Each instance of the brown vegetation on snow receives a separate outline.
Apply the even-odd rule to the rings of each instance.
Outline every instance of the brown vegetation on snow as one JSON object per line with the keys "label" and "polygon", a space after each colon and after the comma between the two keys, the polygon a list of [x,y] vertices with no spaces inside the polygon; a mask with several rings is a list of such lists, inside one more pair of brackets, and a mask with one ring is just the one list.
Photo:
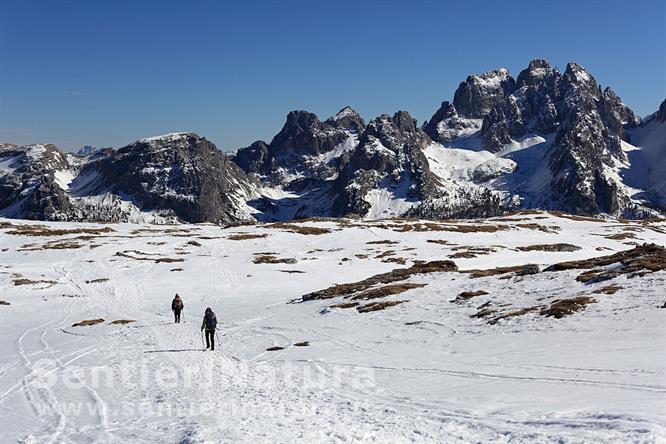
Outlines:
{"label": "brown vegetation on snow", "polygon": [[104,322],[104,319],[100,318],[99,319],[95,319],[85,320],[72,324],[72,327],[90,326],[99,324]]}
{"label": "brown vegetation on snow", "polygon": [[269,235],[264,233],[263,234],[245,233],[240,233],[236,234],[228,235],[227,239],[232,240],[238,241],[243,240],[257,239],[261,238],[265,238]]}
{"label": "brown vegetation on snow", "polygon": [[544,316],[552,316],[558,319],[582,310],[589,304],[597,302],[595,299],[589,296],[578,296],[573,298],[556,300],[551,303],[549,307],[543,308],[541,309],[540,314]]}
{"label": "brown vegetation on snow", "polygon": [[258,264],[294,264],[298,261],[294,258],[279,258],[273,255],[258,255],[254,257],[253,263]]}
{"label": "brown vegetation on snow", "polygon": [[342,284],[338,284],[328,288],[303,295],[300,299],[301,303],[312,300],[326,299],[353,294],[363,291],[380,284],[389,284],[395,282],[406,280],[414,275],[430,273],[458,271],[458,268],[454,262],[445,259],[445,261],[417,262],[409,268],[398,268],[386,273],[382,273],[356,282]]}
{"label": "brown vegetation on snow", "polygon": [[294,223],[284,223],[278,222],[264,225],[269,228],[273,228],[285,230],[289,232],[301,234],[306,235],[319,235],[326,234],[331,232],[331,230],[326,228],[315,227],[298,225]]}

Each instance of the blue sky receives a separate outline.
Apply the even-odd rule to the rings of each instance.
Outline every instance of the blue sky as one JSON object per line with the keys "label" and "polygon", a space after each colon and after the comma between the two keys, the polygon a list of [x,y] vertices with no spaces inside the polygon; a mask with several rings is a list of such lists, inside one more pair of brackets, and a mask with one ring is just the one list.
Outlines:
{"label": "blue sky", "polygon": [[62,1],[0,0],[0,141],[18,143],[51,142],[69,151],[85,144],[118,147],[142,137],[169,132],[191,130],[205,136],[223,150],[233,150],[259,139],[270,141],[291,109],[308,109],[324,119],[349,104],[367,119],[404,108],[421,122],[432,115],[442,101],[451,99],[457,86],[467,75],[506,66],[515,77],[533,58],[546,58],[563,70],[569,60],[584,65],[603,86],[611,86],[640,116],[655,111],[666,94],[666,0],[494,1],[266,1]]}

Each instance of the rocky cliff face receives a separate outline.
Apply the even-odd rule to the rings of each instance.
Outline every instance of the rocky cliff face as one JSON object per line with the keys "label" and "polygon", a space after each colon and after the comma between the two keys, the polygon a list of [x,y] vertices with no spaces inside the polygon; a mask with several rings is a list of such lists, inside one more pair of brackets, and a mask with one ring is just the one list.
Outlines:
{"label": "rocky cliff face", "polygon": [[251,195],[251,183],[242,170],[207,140],[192,133],[178,133],[138,141],[116,151],[109,149],[97,151],[88,156],[73,158],[71,164],[63,153],[52,145],[23,147],[3,147],[0,155],[6,172],[0,177],[3,215],[31,219],[60,220],[100,220],[109,221],[170,219],[192,222],[213,222],[226,223],[252,219],[245,202]]}
{"label": "rocky cliff face", "polygon": [[[352,108],[347,107],[322,123],[314,113],[299,110],[290,112],[282,129],[269,144],[259,140],[250,146],[239,150],[233,160],[246,172],[263,176],[272,184],[286,184],[292,180],[294,176],[324,178],[336,173],[337,157],[333,151],[345,148],[343,144],[354,145],[349,139],[361,133],[366,126],[363,120]],[[332,168],[327,167],[332,163]]]}
{"label": "rocky cliff face", "polygon": [[[400,200],[405,207],[411,207],[434,191],[433,186],[437,179],[429,172],[427,160],[421,150],[431,141],[426,133],[416,127],[416,122],[407,112],[401,111],[391,116],[383,115],[371,121],[359,139],[359,144],[336,182],[337,195],[333,209],[335,215],[355,214],[364,217],[371,211],[373,200]],[[387,215],[391,215],[390,206],[386,206]]]}
{"label": "rocky cliff face", "polygon": [[75,213],[68,196],[61,186],[62,182],[59,172],[67,171],[70,167],[65,155],[53,145],[32,145],[20,147],[9,144],[2,144],[0,148],[0,214],[7,217],[20,217],[29,219],[48,220],[68,220],[71,214]]}
{"label": "rocky cliff face", "polygon": [[501,70],[479,76],[470,76],[458,89],[455,96],[466,98],[438,111],[424,128],[437,141],[445,145],[456,146],[456,141],[466,136],[465,125],[473,127],[474,119],[482,119],[481,127],[475,134],[478,147],[496,153],[518,145],[526,138],[540,137],[554,140],[551,148],[546,154],[550,184],[539,191],[546,191],[537,205],[579,214],[591,215],[600,213],[634,215],[642,212],[621,190],[612,172],[619,163],[627,161],[620,142],[628,138],[626,130],[637,126],[640,121],[610,88],[601,89],[592,75],[576,63],[568,64],[563,74],[544,60],[533,60],[514,82],[508,72]]}
{"label": "rocky cliff face", "polygon": [[244,207],[245,201],[250,195],[250,184],[244,172],[213,144],[207,140],[193,133],[176,133],[164,136],[140,140],[118,150],[92,159],[83,166],[80,173],[82,178],[95,177],[94,181],[86,187],[85,193],[91,194],[110,193],[121,196],[128,196],[133,203],[143,210],[164,212],[190,222],[236,222],[250,217]]}

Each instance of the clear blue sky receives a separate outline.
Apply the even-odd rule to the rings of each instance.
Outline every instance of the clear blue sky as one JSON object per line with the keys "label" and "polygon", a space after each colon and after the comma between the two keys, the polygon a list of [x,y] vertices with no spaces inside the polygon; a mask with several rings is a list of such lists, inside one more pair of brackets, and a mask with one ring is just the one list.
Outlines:
{"label": "clear blue sky", "polygon": [[70,150],[85,144],[119,147],[141,137],[191,129],[216,143],[221,150],[232,150],[258,139],[270,141],[291,109],[307,109],[324,118],[351,104],[365,119],[404,108],[421,122],[431,116],[442,101],[451,99],[458,83],[468,75],[506,66],[514,76],[533,58],[546,58],[563,70],[568,60],[583,64],[603,86],[611,86],[640,116],[655,111],[666,95],[666,0],[492,1],[306,1],[284,0],[262,1],[58,1],[0,0],[0,141],[19,143],[51,142]]}

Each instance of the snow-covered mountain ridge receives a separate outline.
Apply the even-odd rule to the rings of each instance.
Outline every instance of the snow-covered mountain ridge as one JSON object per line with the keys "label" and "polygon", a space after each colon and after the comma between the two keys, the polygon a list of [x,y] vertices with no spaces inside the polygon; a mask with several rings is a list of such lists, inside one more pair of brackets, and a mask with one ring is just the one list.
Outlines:
{"label": "snow-covered mountain ridge", "polygon": [[145,138],[119,149],[86,147],[76,155],[66,154],[53,145],[0,145],[0,214],[5,217],[65,221],[199,222],[232,223],[251,220],[281,221],[312,217],[393,217],[464,218],[493,216],[521,209],[548,209],[583,215],[610,215],[629,218],[647,218],[663,215],[666,210],[666,186],[663,163],[666,158],[666,100],[659,111],[641,121],[610,88],[603,89],[582,66],[570,62],[563,73],[544,60],[534,60],[514,79],[505,68],[467,77],[457,88],[452,102],[446,102],[421,126],[405,111],[383,115],[366,123],[350,106],[324,121],[308,111],[291,111],[282,129],[270,142],[259,141],[230,155],[221,152],[210,142],[195,133],[177,133]]}

